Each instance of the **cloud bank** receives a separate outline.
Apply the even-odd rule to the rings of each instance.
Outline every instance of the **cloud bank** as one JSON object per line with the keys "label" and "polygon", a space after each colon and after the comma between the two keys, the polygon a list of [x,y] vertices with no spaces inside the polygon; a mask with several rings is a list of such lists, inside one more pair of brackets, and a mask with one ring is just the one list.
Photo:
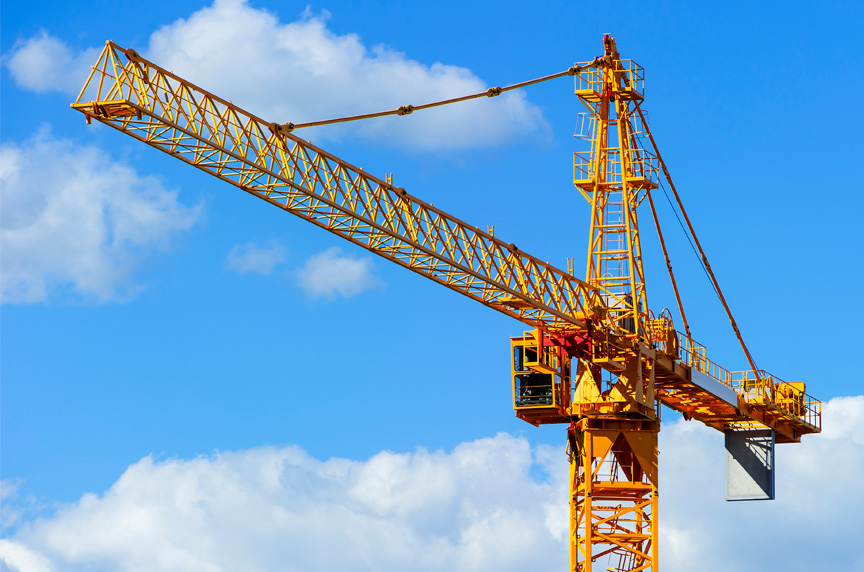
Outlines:
{"label": "cloud bank", "polygon": [[[428,66],[384,45],[367,47],[358,34],[336,34],[326,27],[327,14],[313,15],[307,10],[298,20],[285,23],[274,13],[250,7],[244,0],[215,0],[213,4],[152,33],[148,46],[133,47],[158,64],[270,121],[298,123],[414,105],[484,91],[490,86],[468,69],[436,62]],[[539,108],[527,100],[524,92],[510,92],[503,95],[397,117],[298,131],[304,139],[329,140],[347,136],[358,137],[375,144],[417,151],[446,150],[495,146],[528,136],[546,136],[549,128]],[[26,89],[78,93],[96,56],[93,48],[79,52],[45,32],[17,45],[6,62],[17,84]]]}
{"label": "cloud bank", "polygon": [[[133,571],[143,570],[190,571],[448,570],[497,572],[567,568],[567,469],[564,451],[543,446],[532,449],[526,439],[501,434],[457,446],[453,451],[383,452],[365,461],[342,459],[316,460],[297,447],[265,447],[182,460],[143,459],[132,466],[102,495],[88,494],[52,515],[20,526],[14,536],[0,542],[0,561],[16,572],[52,570]],[[824,433],[778,448],[778,501],[730,504],[723,501],[723,435],[690,421],[667,424],[661,434],[661,559],[664,571],[748,572],[864,569],[864,559],[857,547],[864,501],[859,479],[864,469],[864,396],[836,398],[824,405]]]}
{"label": "cloud bank", "polygon": [[53,570],[160,570],[164,571],[271,570],[514,570],[529,568],[536,554],[548,548],[554,562],[564,565],[563,554],[546,522],[550,507],[560,505],[560,483],[535,481],[528,474],[534,460],[527,441],[504,435],[460,445],[449,453],[420,450],[403,454],[383,452],[364,462],[343,459],[315,460],[296,447],[260,448],[188,460],[155,461],[147,457],[129,468],[104,496],[86,495],[79,502],[60,510],[54,518],[34,522],[0,547],[0,560],[17,571],[36,570],[16,563],[41,561]]}
{"label": "cloud bank", "polygon": [[173,238],[189,230],[199,218],[202,206],[186,206],[179,202],[176,191],[167,190],[159,179],[141,175],[129,165],[112,161],[103,149],[53,137],[47,130],[43,130],[25,143],[7,143],[0,146],[0,199],[3,207],[0,216],[0,243],[3,249],[0,264],[0,284],[3,302],[38,302],[46,300],[51,293],[71,289],[76,296],[101,302],[128,299],[141,289],[133,275],[138,263],[150,250],[167,248]]}

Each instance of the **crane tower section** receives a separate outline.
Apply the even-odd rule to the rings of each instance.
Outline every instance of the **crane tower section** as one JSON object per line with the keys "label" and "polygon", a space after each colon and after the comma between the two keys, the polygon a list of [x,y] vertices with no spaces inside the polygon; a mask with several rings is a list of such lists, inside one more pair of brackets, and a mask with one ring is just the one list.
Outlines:
{"label": "crane tower section", "polygon": [[633,105],[643,99],[644,71],[633,60],[620,60],[613,39],[604,38],[606,53],[614,63],[607,67],[584,70],[576,76],[576,94],[589,110],[581,115],[579,137],[590,142],[590,150],[574,153],[574,184],[591,205],[586,281],[602,290],[618,329],[633,337],[645,328],[643,321],[648,313],[637,212],[637,208],[649,190],[657,187],[658,173],[656,158],[640,144],[646,130]]}
{"label": "crane tower section", "polygon": [[586,328],[566,338],[538,330],[510,340],[513,352],[514,404],[518,416],[533,424],[568,423],[568,452],[570,459],[570,559],[572,571],[611,570],[657,570],[658,460],[659,405],[654,392],[656,352],[646,338],[649,331],[665,337],[672,331],[671,319],[661,324],[649,319],[637,207],[658,184],[657,159],[640,145],[645,126],[635,104],[643,99],[644,76],[641,67],[629,60],[621,60],[611,36],[604,38],[605,66],[585,69],[575,76],[575,91],[589,112],[582,114],[580,135],[589,145],[589,150],[574,154],[574,185],[591,205],[586,282],[598,291],[603,304],[589,309]]}

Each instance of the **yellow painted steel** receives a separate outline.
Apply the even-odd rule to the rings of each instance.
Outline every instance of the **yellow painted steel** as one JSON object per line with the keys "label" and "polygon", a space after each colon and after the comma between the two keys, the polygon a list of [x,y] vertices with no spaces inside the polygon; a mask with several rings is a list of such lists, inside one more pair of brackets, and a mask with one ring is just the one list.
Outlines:
{"label": "yellow painted steel", "polygon": [[[687,334],[676,333],[669,311],[651,314],[647,300],[637,208],[658,184],[658,158],[640,145],[644,134],[657,149],[639,106],[644,98],[644,71],[635,62],[620,58],[613,38],[604,38],[604,56],[559,74],[506,88],[514,88],[565,75],[575,75],[575,91],[588,110],[583,116],[589,151],[574,154],[574,185],[592,206],[585,281],[541,261],[491,234],[465,223],[381,179],[293,135],[291,125],[265,121],[108,41],[73,107],[92,119],[110,126],[387,259],[521,321],[534,329],[511,339],[511,375],[514,409],[519,417],[532,424],[569,423],[571,571],[658,570],[657,443],[660,403],[719,430],[760,424],[776,430],[778,442],[794,442],[821,429],[821,403],[807,394],[803,382],[786,382],[762,370],[730,372],[708,359],[706,349]],[[735,392],[737,404],[723,400],[697,382],[702,375]]]}
{"label": "yellow painted steel", "polygon": [[585,282],[523,252],[516,247],[459,220],[445,212],[287,132],[280,124],[267,122],[141,58],[135,53],[108,41],[73,108],[131,136],[238,187],[255,196],[326,229],[373,252],[532,326],[560,330],[584,327],[586,308],[600,304],[597,292]]}
{"label": "yellow painted steel", "polygon": [[577,361],[569,430],[571,450],[570,495],[571,570],[591,572],[601,562],[600,570],[658,570],[657,521],[657,436],[659,421],[654,388],[655,362],[648,345],[655,339],[664,340],[670,336],[671,318],[650,319],[644,277],[637,208],[650,190],[658,187],[655,158],[639,145],[639,137],[646,131],[635,111],[634,103],[643,100],[644,75],[637,63],[620,59],[614,39],[605,37],[604,50],[612,65],[584,71],[576,77],[576,93],[589,111],[591,149],[574,155],[574,184],[592,205],[586,280],[601,291],[614,327],[605,331],[601,340],[592,341],[590,355],[574,356]]}
{"label": "yellow painted steel", "polygon": [[657,438],[660,421],[646,422],[623,420],[583,419],[569,430],[571,465],[570,533],[571,541],[571,569],[578,571],[622,571],[658,570],[658,489]]}
{"label": "yellow painted steel", "polygon": [[520,337],[511,338],[511,369],[513,405],[518,417],[536,426],[541,424],[569,422],[570,391],[570,372],[571,362],[569,354],[540,330],[526,332]]}

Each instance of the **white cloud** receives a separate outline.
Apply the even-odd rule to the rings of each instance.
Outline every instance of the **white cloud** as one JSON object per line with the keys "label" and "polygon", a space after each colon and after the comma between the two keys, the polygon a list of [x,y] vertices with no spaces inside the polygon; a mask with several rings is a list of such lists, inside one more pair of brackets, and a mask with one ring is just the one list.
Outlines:
{"label": "white cloud", "polygon": [[724,495],[723,435],[693,422],[681,422],[666,426],[661,434],[661,557],[666,571],[697,569],[706,572],[760,572],[767,569],[790,571],[821,570],[864,570],[864,556],[855,547],[859,541],[864,501],[860,476],[864,470],[864,396],[834,398],[823,405],[823,434],[804,437],[801,444],[777,445],[776,450],[776,501],[725,502]]}
{"label": "white cloud", "polygon": [[539,482],[529,476],[533,456],[526,440],[503,435],[460,445],[450,452],[381,453],[365,462],[336,459],[317,461],[296,447],[260,448],[193,459],[156,462],[148,457],[131,466],[103,496],[86,495],[77,503],[64,507],[52,518],[39,520],[20,530],[13,540],[17,553],[0,545],[0,561],[21,572],[29,569],[16,566],[14,557],[23,551],[53,563],[59,570],[160,570],[164,571],[273,570],[411,570],[498,571],[534,569],[538,560],[563,569],[566,560],[562,546],[547,531],[545,505],[563,493],[561,483],[554,479]]}
{"label": "white cloud", "polygon": [[254,273],[267,275],[271,274],[275,267],[285,260],[285,248],[277,242],[272,241],[265,246],[259,246],[253,242],[235,245],[229,252],[226,259],[226,268],[241,274]]}
{"label": "white cloud", "polygon": [[51,572],[55,569],[48,559],[34,552],[20,543],[13,540],[5,539],[0,539],[0,562],[10,567],[12,571],[25,572]]}
{"label": "white cloud", "polygon": [[39,34],[26,40],[17,42],[13,47],[5,63],[11,72],[16,84],[25,89],[38,92],[58,91],[70,94],[77,94],[83,86],[92,66],[95,62],[100,51],[94,47],[75,52],[64,42],[42,30]]}
{"label": "white cloud", "polygon": [[[296,21],[285,23],[274,13],[250,7],[244,0],[215,0],[213,4],[152,33],[148,47],[131,45],[154,62],[270,121],[300,123],[430,102],[484,91],[490,86],[468,69],[436,62],[428,66],[382,44],[368,48],[357,34],[338,35],[326,27],[327,12],[317,17],[307,11]],[[303,139],[326,140],[352,135],[383,145],[416,150],[443,150],[495,146],[531,135],[545,136],[549,128],[539,108],[527,100],[524,90],[416,113],[408,115],[298,131]],[[30,89],[78,92],[88,74],[78,62],[86,59],[89,66],[96,60],[91,49],[85,54],[75,53],[59,40],[43,33],[18,46],[8,64],[18,84]],[[58,62],[75,62],[60,73]],[[73,67],[77,83],[67,79]]]}
{"label": "white cloud", "polygon": [[151,249],[167,248],[172,237],[189,229],[198,218],[201,206],[187,207],[178,202],[176,191],[167,191],[158,179],[139,175],[132,167],[110,160],[105,150],[54,137],[44,130],[25,143],[8,143],[0,146],[0,198],[3,207],[0,216],[0,242],[2,249],[0,285],[4,302],[38,302],[69,286],[79,297],[101,301],[129,298],[140,289],[132,277],[137,262]]}
{"label": "white cloud", "polygon": [[306,294],[313,298],[323,297],[330,298],[337,296],[352,297],[366,290],[379,286],[381,282],[373,273],[371,258],[353,258],[349,256],[341,256],[339,247],[333,247],[308,258],[298,274],[299,284]]}
{"label": "white cloud", "polygon": [[[489,571],[565,569],[567,557],[566,462],[562,448],[541,447],[532,451],[526,440],[504,434],[458,445],[452,452],[381,453],[365,461],[341,459],[315,460],[296,447],[265,447],[186,460],[155,461],[148,457],[131,466],[102,496],[88,494],[49,517],[31,521],[0,545],[0,560],[15,572],[46,570],[136,571],[299,570],[420,570]],[[834,399],[824,405],[825,433],[805,438],[802,444],[778,446],[778,501],[727,504],[723,499],[723,435],[692,422],[671,422],[661,433],[661,560],[665,572],[863,570],[864,563],[857,546],[864,501],[859,482],[864,466],[864,396]]]}
{"label": "white cloud", "polygon": [[[242,0],[216,0],[214,4],[153,33],[148,53],[157,63],[269,120],[294,123],[395,108],[401,105],[424,103],[483,91],[490,86],[466,68],[440,63],[425,65],[383,45],[367,48],[357,34],[338,35],[326,28],[325,17],[306,14],[297,21],[283,24],[274,13],[252,8]],[[495,145],[547,129],[540,109],[527,101],[524,91],[421,112],[405,117],[395,117],[349,124],[344,130],[334,126],[298,132],[303,138],[319,140],[346,131],[382,143],[419,149],[447,149]]]}

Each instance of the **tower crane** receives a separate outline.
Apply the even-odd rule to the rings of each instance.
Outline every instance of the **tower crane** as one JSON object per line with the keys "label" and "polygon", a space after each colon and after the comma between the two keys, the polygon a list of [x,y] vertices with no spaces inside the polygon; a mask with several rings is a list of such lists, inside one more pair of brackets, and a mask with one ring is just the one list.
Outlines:
{"label": "tower crane", "polygon": [[[295,129],[338,121],[301,124],[268,122],[109,41],[72,107],[92,119],[110,126],[391,261],[522,322],[531,329],[511,338],[511,390],[516,415],[530,424],[566,424],[570,473],[570,567],[572,571],[613,570],[617,572],[658,570],[658,438],[661,404],[725,433],[729,458],[743,452],[744,492],[727,488],[727,498],[773,498],[773,444],[794,442],[821,429],[821,403],[806,393],[804,382],[786,382],[756,367],[701,247],[643,114],[644,68],[619,56],[614,38],[604,36],[602,56],[554,75],[453,100],[344,119],[353,120],[390,114],[403,115],[440,104],[487,96],[560,76],[574,76],[576,94],[587,110],[582,116],[588,149],[574,154],[574,185],[591,206],[586,276],[583,280],[540,260],[490,233],[470,225],[295,135]],[[706,348],[692,339],[651,196],[663,181],[670,188],[749,363],[749,370],[729,371],[707,358]],[[656,226],[685,332],[676,331],[668,309],[655,315],[648,306],[637,208],[647,200]]]}

